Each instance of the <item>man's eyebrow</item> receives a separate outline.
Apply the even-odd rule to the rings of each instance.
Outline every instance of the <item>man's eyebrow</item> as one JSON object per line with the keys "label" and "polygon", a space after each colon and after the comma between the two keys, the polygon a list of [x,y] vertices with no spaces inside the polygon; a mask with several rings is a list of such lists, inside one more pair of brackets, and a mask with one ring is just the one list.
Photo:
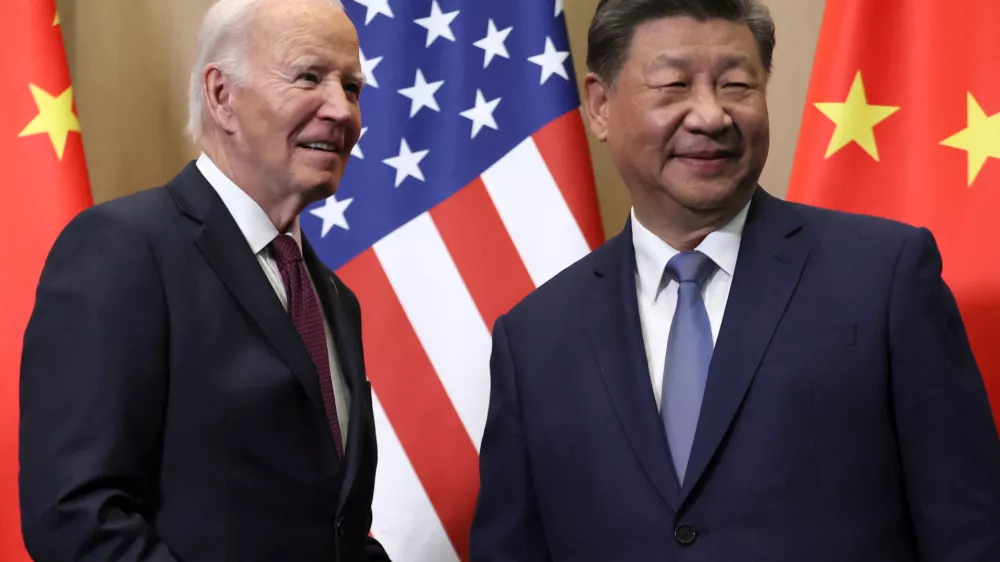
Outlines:
{"label": "man's eyebrow", "polygon": [[719,63],[719,67],[724,70],[728,70],[734,68],[741,67],[754,70],[749,58],[745,55],[728,55],[730,56],[723,57]]}
{"label": "man's eyebrow", "polygon": [[[327,71],[331,70],[331,66],[315,55],[304,55],[292,60],[291,67],[298,69],[304,69],[312,71]],[[347,71],[342,73],[344,77],[359,83],[363,85],[367,84],[367,78],[362,71],[353,71]]]}
{"label": "man's eyebrow", "polygon": [[[684,57],[662,54],[649,63],[647,69],[672,68],[686,69],[690,67],[690,61]],[[717,64],[720,69],[725,70],[737,67],[744,67],[751,68],[750,59],[745,55],[727,55],[721,58]]]}
{"label": "man's eyebrow", "polygon": [[673,56],[665,54],[659,54],[654,60],[650,62],[647,68],[650,69],[654,69],[666,67],[673,68],[679,68],[683,69],[690,66],[690,62],[683,57]]}
{"label": "man's eyebrow", "polygon": [[367,78],[363,72],[358,71],[346,72],[345,76],[363,85],[367,85]]}

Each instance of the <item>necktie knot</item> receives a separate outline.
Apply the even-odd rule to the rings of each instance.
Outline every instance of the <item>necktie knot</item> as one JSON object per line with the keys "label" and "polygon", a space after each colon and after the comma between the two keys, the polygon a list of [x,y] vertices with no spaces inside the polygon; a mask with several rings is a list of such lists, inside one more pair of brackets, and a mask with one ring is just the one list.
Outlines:
{"label": "necktie knot", "polygon": [[689,282],[694,283],[700,287],[714,271],[717,267],[713,260],[700,251],[689,251],[679,253],[669,260],[665,269],[666,273],[680,284]]}
{"label": "necktie knot", "polygon": [[275,260],[279,268],[282,269],[291,264],[302,261],[302,254],[295,240],[290,235],[279,234],[271,243],[274,254]]}

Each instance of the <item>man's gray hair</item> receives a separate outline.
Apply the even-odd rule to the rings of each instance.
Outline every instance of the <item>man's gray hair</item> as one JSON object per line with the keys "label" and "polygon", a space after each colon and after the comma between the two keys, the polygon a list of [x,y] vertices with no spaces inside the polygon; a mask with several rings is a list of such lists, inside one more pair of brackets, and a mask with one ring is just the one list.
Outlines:
{"label": "man's gray hair", "polygon": [[[196,142],[203,132],[207,118],[207,104],[203,91],[203,73],[206,66],[212,63],[217,64],[223,73],[233,78],[238,83],[245,83],[248,78],[247,64],[250,52],[250,39],[256,11],[268,2],[284,0],[219,0],[207,11],[197,36],[196,54],[190,77],[188,97],[188,115],[187,132]],[[338,0],[317,0],[342,8],[342,2]]]}
{"label": "man's gray hair", "polygon": [[587,62],[588,69],[606,83],[613,85],[628,56],[636,27],[658,18],[685,16],[700,21],[719,18],[742,23],[750,29],[756,43],[765,71],[770,75],[772,68],[773,53],[775,46],[775,25],[768,9],[761,0],[601,0],[598,5],[588,33],[588,45]]}

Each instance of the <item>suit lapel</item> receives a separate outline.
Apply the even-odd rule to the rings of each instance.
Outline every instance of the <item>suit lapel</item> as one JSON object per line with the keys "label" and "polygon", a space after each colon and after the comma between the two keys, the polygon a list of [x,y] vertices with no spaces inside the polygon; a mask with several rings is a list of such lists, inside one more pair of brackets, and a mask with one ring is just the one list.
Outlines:
{"label": "suit lapel", "polygon": [[634,275],[634,255],[630,222],[624,230],[605,247],[598,259],[585,314],[590,320],[591,343],[606,387],[628,440],[653,484],[665,501],[676,511],[679,504],[679,488],[675,471],[671,461],[665,431],[657,409],[650,381],[639,314]]}
{"label": "suit lapel", "polygon": [[348,434],[344,449],[343,479],[339,510],[348,496],[360,466],[363,452],[365,423],[364,416],[368,404],[370,389],[365,376],[362,349],[356,327],[351,323],[345,307],[345,299],[341,294],[335,276],[324,266],[311,246],[303,235],[303,251],[305,262],[313,279],[332,332],[337,358],[342,375],[351,392]]}
{"label": "suit lapel", "polygon": [[711,364],[702,408],[680,501],[685,502],[704,475],[706,468],[717,451],[749,389],[765,351],[797,285],[809,252],[809,245],[794,212],[789,206],[758,189],[750,208],[741,241],[738,260],[723,320]]}
{"label": "suit lapel", "polygon": [[243,234],[221,199],[193,164],[189,164],[176,179],[167,186],[182,212],[202,224],[195,243],[208,262],[240,305],[253,320],[290,368],[305,390],[316,412],[326,417],[316,370],[300,337],[251,251]]}

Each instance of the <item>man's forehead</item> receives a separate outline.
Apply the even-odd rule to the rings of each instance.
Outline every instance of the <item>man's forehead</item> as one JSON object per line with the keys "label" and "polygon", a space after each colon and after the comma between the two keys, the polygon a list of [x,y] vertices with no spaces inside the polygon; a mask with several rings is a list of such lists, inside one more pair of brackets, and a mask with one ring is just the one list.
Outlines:
{"label": "man's forehead", "polygon": [[673,46],[678,47],[703,45],[709,43],[721,44],[726,43],[742,47],[749,47],[755,44],[752,30],[746,23],[722,18],[715,18],[700,20],[685,16],[669,16],[663,18],[653,19],[638,25],[634,30],[631,42],[632,46]]}
{"label": "man's forehead", "polygon": [[356,52],[360,44],[356,31],[348,18],[340,9],[330,7],[340,13],[317,17],[308,13],[287,13],[275,18],[261,18],[260,25],[254,27],[253,43],[259,53],[282,59],[298,58],[309,56],[318,57],[326,55],[331,47],[342,52]]}
{"label": "man's forehead", "polygon": [[321,0],[290,0],[287,4],[275,1],[261,6],[255,15],[253,27],[255,33],[266,39],[279,39],[304,35],[325,37],[331,40],[352,40],[357,42],[356,31],[343,9]]}
{"label": "man's forehead", "polygon": [[293,13],[305,10],[322,10],[330,12],[344,12],[343,7],[327,0],[266,0],[258,5],[257,10],[264,12],[269,10],[271,15],[281,13]]}
{"label": "man's forehead", "polygon": [[722,19],[702,21],[674,16],[648,22],[636,29],[626,57],[626,63],[637,64],[643,70],[655,70],[665,68],[689,69],[693,66],[707,66],[714,69],[745,68],[755,68],[762,65],[758,47],[749,28],[741,23]]}

